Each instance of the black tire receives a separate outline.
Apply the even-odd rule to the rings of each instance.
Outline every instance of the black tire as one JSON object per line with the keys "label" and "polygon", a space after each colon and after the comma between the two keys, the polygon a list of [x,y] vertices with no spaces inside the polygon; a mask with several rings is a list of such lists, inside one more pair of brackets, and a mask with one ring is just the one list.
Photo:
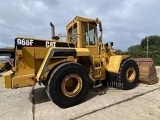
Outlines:
{"label": "black tire", "polygon": [[[134,88],[138,85],[139,75],[139,69],[137,64],[134,60],[128,59],[124,61],[121,65],[118,75],[118,80],[122,85],[121,84],[122,88],[122,89],[127,90],[133,89]],[[129,77],[132,77],[130,78],[132,79],[128,78]],[[127,74],[128,76],[127,78]]]}
{"label": "black tire", "polygon": [[[49,98],[56,104],[61,107],[64,108],[73,106],[80,103],[84,100],[85,97],[88,92],[90,85],[90,79],[88,73],[83,66],[77,63],[69,62],[65,62],[67,63],[60,64],[52,73],[48,82],[48,84],[47,89]],[[64,80],[67,76],[72,75],[76,75],[82,80],[80,80],[82,84],[81,84],[82,86],[79,91],[75,95],[71,96],[66,96],[69,94],[64,94],[64,92],[62,88]],[[79,82],[76,84],[77,85]],[[67,92],[69,93],[68,90]],[[67,85],[67,82],[66,83]],[[66,88],[67,90],[67,87]]]}
{"label": "black tire", "polygon": [[[62,62],[58,64],[53,67],[48,74],[46,80],[41,82],[43,83],[42,84],[46,87],[48,84],[48,82],[52,73],[59,65],[65,63],[63,62]],[[68,62],[68,61],[67,60],[67,62]]]}

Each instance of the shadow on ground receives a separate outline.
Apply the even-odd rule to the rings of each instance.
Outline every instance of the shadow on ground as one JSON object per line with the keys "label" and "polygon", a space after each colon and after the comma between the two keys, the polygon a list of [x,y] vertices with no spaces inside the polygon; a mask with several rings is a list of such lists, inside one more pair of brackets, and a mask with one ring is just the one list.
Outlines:
{"label": "shadow on ground", "polygon": [[50,98],[49,100],[48,96],[46,92],[46,88],[45,87],[42,87],[34,89],[32,93],[33,93],[34,104],[38,104],[43,103],[50,101]]}
{"label": "shadow on ground", "polygon": [[[50,101],[50,98],[49,100],[48,96],[46,92],[46,88],[44,87],[40,87],[42,88],[36,88],[34,89],[33,87],[32,93],[33,97],[32,95],[33,98],[32,99],[34,102],[34,104],[39,104],[44,103]],[[98,95],[101,95],[106,94],[106,93],[108,89],[107,87],[101,86],[103,87],[95,88],[90,88],[90,89],[84,101],[85,102],[93,98]]]}

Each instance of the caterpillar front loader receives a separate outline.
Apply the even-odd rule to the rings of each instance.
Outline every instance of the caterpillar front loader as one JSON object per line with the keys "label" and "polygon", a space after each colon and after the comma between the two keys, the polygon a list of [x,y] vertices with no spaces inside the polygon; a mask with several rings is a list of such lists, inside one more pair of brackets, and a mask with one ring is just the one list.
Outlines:
{"label": "caterpillar front loader", "polygon": [[[113,81],[121,84],[120,88],[128,90],[133,88],[137,86],[139,79],[148,83],[148,84],[152,84],[158,82],[158,80],[153,62],[151,59],[134,59],[127,55],[117,55],[115,50],[112,49],[113,41],[105,44],[102,43],[102,30],[103,32],[101,21],[97,19],[90,19],[78,16],[77,15],[66,27],[67,34],[65,42],[61,41],[59,36],[55,36],[54,30],[54,26],[51,22],[52,34],[52,39],[48,40],[36,38],[20,37],[15,38],[15,53],[14,62],[12,70],[7,72],[2,75],[2,80],[5,88],[15,88],[29,86],[33,86],[37,83],[46,85],[46,90],[49,97],[54,103],[61,107],[68,107],[81,103],[85,96],[86,96],[90,86],[97,87],[102,85],[107,85],[109,81]],[[96,27],[99,26],[99,29]]]}

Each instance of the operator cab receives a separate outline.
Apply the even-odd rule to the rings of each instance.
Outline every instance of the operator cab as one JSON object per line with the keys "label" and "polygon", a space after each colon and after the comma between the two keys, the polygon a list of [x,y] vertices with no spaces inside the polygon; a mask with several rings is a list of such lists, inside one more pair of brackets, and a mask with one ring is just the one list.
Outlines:
{"label": "operator cab", "polygon": [[67,34],[67,42],[71,42],[77,45],[76,46],[76,47],[81,48],[90,47],[88,46],[96,47],[98,44],[97,27],[97,20],[91,19],[86,18],[77,16],[78,17],[76,17],[66,26]]}

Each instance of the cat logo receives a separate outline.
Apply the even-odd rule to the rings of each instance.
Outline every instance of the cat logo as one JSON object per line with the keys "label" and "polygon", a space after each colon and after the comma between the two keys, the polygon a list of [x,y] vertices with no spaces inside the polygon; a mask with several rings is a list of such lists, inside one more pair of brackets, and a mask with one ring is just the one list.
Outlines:
{"label": "cat logo", "polygon": [[46,41],[46,48],[50,47],[51,46],[56,47],[56,42],[54,42]]}

